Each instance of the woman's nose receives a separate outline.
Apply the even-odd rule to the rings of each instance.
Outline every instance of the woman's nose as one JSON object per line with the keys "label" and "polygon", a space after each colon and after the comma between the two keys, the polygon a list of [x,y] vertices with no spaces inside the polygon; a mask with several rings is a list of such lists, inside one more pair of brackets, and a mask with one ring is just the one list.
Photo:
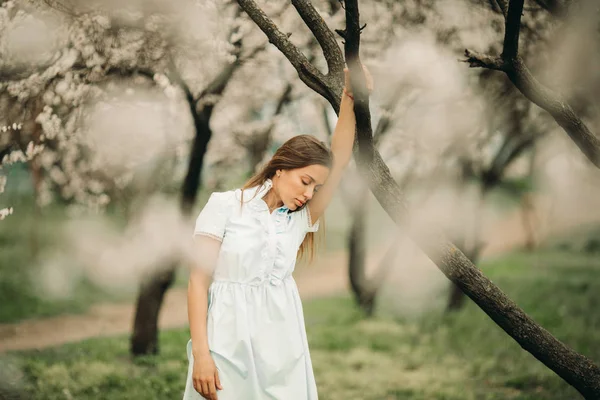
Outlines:
{"label": "woman's nose", "polygon": [[304,194],[305,199],[306,197],[306,201],[310,200],[313,197],[314,191],[311,187],[311,189],[308,189]]}

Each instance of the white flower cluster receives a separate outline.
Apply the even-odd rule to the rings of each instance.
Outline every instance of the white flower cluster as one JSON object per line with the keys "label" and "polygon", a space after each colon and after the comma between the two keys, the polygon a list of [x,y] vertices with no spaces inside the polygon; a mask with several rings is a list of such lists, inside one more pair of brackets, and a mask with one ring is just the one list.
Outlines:
{"label": "white flower cluster", "polygon": [[[0,127],[0,132],[13,131],[10,138],[3,135],[0,145],[7,146],[11,143],[29,143],[25,148],[8,153],[3,160],[4,165],[16,162],[28,162],[35,157],[43,171],[38,201],[44,204],[52,201],[52,192],[57,192],[66,199],[94,208],[101,208],[110,201],[111,191],[122,188],[131,182],[132,173],[125,171],[118,177],[107,175],[103,169],[93,162],[94,148],[88,147],[85,141],[88,128],[84,116],[90,106],[99,101],[110,102],[111,92],[105,83],[118,79],[121,73],[138,69],[163,70],[166,45],[163,17],[148,17],[145,24],[125,23],[123,18],[119,19],[119,27],[111,22],[116,18],[98,14],[90,14],[64,21],[60,26],[60,35],[53,37],[53,43],[60,46],[53,51],[54,56],[50,63],[46,60],[22,69],[26,73],[14,73],[15,79],[0,83],[0,96],[8,100],[11,109],[18,110],[23,119],[33,119],[40,129],[29,124],[27,128],[15,133],[16,126]],[[6,38],[15,37],[15,31],[24,26],[42,26],[43,18],[33,12],[26,2],[5,2],[0,9],[0,60],[4,60],[11,43]],[[181,110],[173,104],[178,101],[174,86],[167,81],[158,85],[171,100],[164,110],[172,127],[175,111]],[[0,70],[8,73],[12,70],[0,62]],[[40,37],[32,37],[34,41],[40,41]],[[118,73],[112,77],[113,70]]]}
{"label": "white flower cluster", "polygon": [[0,220],[4,220],[7,216],[12,214],[13,212],[13,208],[12,207],[8,208],[0,209]]}

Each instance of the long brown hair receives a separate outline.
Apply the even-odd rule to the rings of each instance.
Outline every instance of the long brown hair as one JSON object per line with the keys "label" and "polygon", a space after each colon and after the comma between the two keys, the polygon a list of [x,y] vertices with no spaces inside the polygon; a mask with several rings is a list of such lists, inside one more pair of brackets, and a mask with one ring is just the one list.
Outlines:
{"label": "long brown hair", "polygon": [[[267,179],[272,179],[275,175],[277,170],[289,170],[306,167],[310,165],[321,165],[331,169],[333,159],[333,155],[327,146],[313,136],[309,135],[298,135],[286,141],[275,153],[269,162],[257,173],[248,180],[242,188],[242,197],[241,201],[243,205],[243,191],[250,188],[262,186]],[[314,232],[308,232],[299,249],[299,257],[308,256],[308,260],[312,261],[316,250],[317,244]],[[320,220],[319,238],[322,238],[324,230],[324,217],[321,215]]]}

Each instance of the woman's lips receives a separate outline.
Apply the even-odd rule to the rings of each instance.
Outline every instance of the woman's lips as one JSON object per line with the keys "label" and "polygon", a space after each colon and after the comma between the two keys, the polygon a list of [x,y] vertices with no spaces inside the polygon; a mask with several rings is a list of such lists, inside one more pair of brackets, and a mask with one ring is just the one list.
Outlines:
{"label": "woman's lips", "polygon": [[305,204],[304,203],[297,199],[295,199],[296,202],[299,207],[301,207]]}

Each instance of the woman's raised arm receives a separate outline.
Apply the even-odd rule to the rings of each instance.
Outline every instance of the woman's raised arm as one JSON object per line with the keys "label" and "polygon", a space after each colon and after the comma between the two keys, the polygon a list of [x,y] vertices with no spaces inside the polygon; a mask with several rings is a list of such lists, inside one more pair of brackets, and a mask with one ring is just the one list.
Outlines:
{"label": "woman's raised arm", "polygon": [[[355,137],[356,123],[354,111],[354,103],[350,83],[349,69],[345,69],[345,85],[341,101],[339,116],[332,137],[331,148],[333,155],[333,164],[328,177],[325,183],[313,197],[308,205],[310,212],[311,220],[311,224],[315,223],[325,211],[340,183],[342,175],[352,156],[352,151]],[[371,91],[373,86],[372,78],[368,70],[363,65],[368,90]]]}

